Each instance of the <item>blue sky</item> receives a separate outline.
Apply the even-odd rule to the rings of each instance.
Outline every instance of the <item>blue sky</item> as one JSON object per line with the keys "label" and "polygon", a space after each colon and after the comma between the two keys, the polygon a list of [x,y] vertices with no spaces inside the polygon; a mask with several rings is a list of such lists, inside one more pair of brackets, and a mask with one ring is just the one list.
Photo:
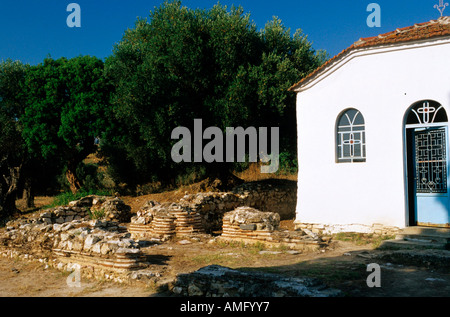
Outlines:
{"label": "blue sky", "polygon": [[[0,61],[9,58],[31,64],[38,64],[47,56],[58,58],[64,56],[69,58],[80,55],[93,55],[103,59],[111,54],[114,43],[119,42],[126,28],[132,28],[137,17],[148,17],[150,11],[161,4],[163,0],[0,0]],[[229,6],[233,4],[242,6],[255,22],[258,28],[263,28],[266,22],[277,15],[292,32],[301,28],[316,49],[325,49],[332,57],[362,37],[367,37],[394,30],[399,27],[404,27],[438,18],[440,14],[434,7],[440,0],[378,0],[340,0],[336,1],[288,0],[267,1],[263,0],[221,0],[220,4]],[[67,5],[74,2],[81,6],[81,28],[69,28],[66,23],[66,18],[71,13],[66,11]],[[369,28],[365,21],[370,13],[366,11],[368,4],[373,2],[378,3],[381,9],[381,27]],[[218,1],[194,0],[183,0],[183,5],[192,8],[210,8]],[[443,15],[450,15],[449,7]]]}

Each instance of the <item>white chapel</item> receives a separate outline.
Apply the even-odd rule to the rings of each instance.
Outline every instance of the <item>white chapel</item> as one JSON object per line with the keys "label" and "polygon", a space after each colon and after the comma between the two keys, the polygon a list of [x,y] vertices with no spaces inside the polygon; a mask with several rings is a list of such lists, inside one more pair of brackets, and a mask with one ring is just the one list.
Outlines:
{"label": "white chapel", "polygon": [[320,224],[337,231],[354,231],[369,232],[374,225],[402,228],[416,226],[450,227],[449,141],[448,120],[450,112],[450,17],[442,17],[435,20],[403,28],[374,37],[360,39],[289,89],[297,93],[298,183],[296,224]]}

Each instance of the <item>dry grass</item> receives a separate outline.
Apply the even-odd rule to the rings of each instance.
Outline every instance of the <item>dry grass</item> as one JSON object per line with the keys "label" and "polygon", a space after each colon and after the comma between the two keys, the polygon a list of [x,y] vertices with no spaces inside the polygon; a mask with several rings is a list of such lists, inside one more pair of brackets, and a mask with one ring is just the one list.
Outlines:
{"label": "dry grass", "polygon": [[243,180],[247,182],[264,180],[269,179],[284,179],[297,181],[297,174],[285,174],[279,173],[275,174],[267,173],[261,173],[261,165],[258,161],[258,163],[250,163],[249,168],[243,171],[238,173],[234,173],[235,175],[236,176]]}
{"label": "dry grass", "polygon": [[153,200],[160,203],[167,202],[178,202],[180,198],[181,198],[185,195],[185,191],[179,189],[179,190],[170,191],[159,193],[149,194],[136,197],[132,196],[122,196],[120,197],[125,203],[131,207],[131,213],[136,213],[143,204],[149,200]]}
{"label": "dry grass", "polygon": [[97,153],[91,153],[85,158],[83,162],[86,164],[98,164],[102,162],[102,159],[97,156]]}
{"label": "dry grass", "polygon": [[[161,192],[157,192],[149,194],[134,196],[121,196],[125,203],[132,207],[132,212],[136,212],[147,200],[154,200],[160,202],[176,202],[187,193],[195,193],[209,190],[209,188],[201,189],[200,182],[193,184],[180,186],[176,189],[172,190],[166,190]],[[286,174],[280,173],[276,174],[262,173],[260,169],[261,165],[260,163],[250,163],[249,168],[239,173],[235,173],[233,174],[246,182],[258,181],[270,179],[283,179],[297,181],[297,174]],[[35,208],[29,209],[25,208],[25,201],[22,199],[17,199],[16,204],[17,208],[23,213],[31,213],[40,209],[45,206],[51,205],[54,201],[54,197],[44,196],[37,196],[35,199]],[[86,158],[85,163],[97,163],[101,160],[96,155],[92,154]]]}
{"label": "dry grass", "polygon": [[32,213],[41,209],[46,206],[48,206],[53,203],[54,199],[54,197],[46,196],[38,196],[34,198],[34,202],[35,206],[34,208],[27,208],[25,203],[25,199],[20,199],[16,200],[16,208],[23,214],[28,214],[32,215]]}

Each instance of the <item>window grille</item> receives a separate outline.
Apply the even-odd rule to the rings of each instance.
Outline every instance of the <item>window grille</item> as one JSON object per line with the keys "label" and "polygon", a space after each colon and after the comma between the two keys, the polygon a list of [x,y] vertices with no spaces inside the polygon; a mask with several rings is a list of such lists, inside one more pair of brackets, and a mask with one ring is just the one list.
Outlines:
{"label": "window grille", "polygon": [[416,183],[416,193],[447,193],[447,177],[446,138],[445,128],[440,129],[426,130],[415,133],[415,145]]}
{"label": "window grille", "polygon": [[416,103],[412,106],[410,111],[407,117],[406,122],[407,125],[414,124],[428,124],[440,122],[447,122],[447,115],[445,110],[442,105],[437,102],[430,100],[422,101]]}
{"label": "window grille", "polygon": [[340,163],[349,162],[347,163],[360,162],[366,162],[366,150],[365,127],[364,119],[360,111],[353,109],[349,109],[342,113],[338,119],[337,132],[337,161]]}
{"label": "window grille", "polygon": [[415,172],[414,177],[416,185],[416,193],[447,193],[447,170],[446,129],[442,127],[440,123],[446,123],[448,120],[446,112],[441,104],[432,100],[423,100],[413,104],[406,118],[406,127],[414,128],[414,146]]}

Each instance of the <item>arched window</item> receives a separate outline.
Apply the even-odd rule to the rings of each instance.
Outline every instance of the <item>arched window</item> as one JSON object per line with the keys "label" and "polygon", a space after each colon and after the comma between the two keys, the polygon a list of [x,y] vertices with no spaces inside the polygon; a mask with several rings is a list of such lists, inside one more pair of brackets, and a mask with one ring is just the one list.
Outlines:
{"label": "arched window", "polygon": [[430,100],[420,101],[413,104],[410,110],[406,119],[406,125],[415,124],[429,124],[441,122],[446,122],[448,121],[446,112],[442,105],[435,101]]}
{"label": "arched window", "polygon": [[346,109],[338,118],[336,135],[337,137],[337,162],[342,163],[347,162],[351,163],[356,162],[366,162],[366,149],[365,128],[365,124],[363,116],[358,109]]}

